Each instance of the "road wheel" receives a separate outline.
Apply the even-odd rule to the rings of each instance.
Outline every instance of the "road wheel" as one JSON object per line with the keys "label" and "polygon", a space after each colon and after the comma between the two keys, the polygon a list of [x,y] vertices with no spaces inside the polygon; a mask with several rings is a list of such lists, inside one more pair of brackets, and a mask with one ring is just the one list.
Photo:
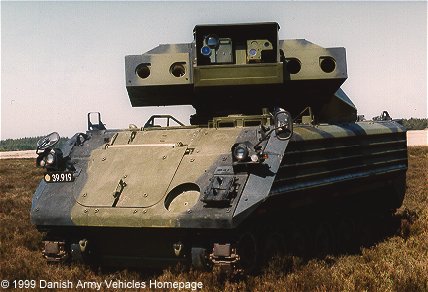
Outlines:
{"label": "road wheel", "polygon": [[316,232],[314,238],[315,239],[314,244],[315,252],[322,257],[325,256],[334,249],[334,245],[333,234],[331,226],[327,223],[320,223],[316,230]]}
{"label": "road wheel", "polygon": [[288,237],[287,244],[291,249],[291,252],[297,256],[304,257],[309,255],[310,253],[311,248],[310,246],[308,237],[310,232],[304,227],[302,226],[295,226],[290,235],[290,237]]}
{"label": "road wheel", "polygon": [[360,247],[356,243],[356,224],[354,220],[350,219],[342,218],[338,223],[335,229],[335,235],[336,241],[335,245],[336,249],[340,252],[352,251],[358,247]]}
{"label": "road wheel", "polygon": [[264,241],[263,252],[263,264],[267,265],[274,258],[282,256],[284,253],[285,248],[284,237],[281,233],[277,232],[270,232]]}
{"label": "road wheel", "polygon": [[259,258],[259,254],[257,240],[255,236],[252,232],[245,232],[240,238],[238,242],[237,248],[237,252],[240,257],[240,266],[245,274],[252,274],[256,272],[258,268]]}

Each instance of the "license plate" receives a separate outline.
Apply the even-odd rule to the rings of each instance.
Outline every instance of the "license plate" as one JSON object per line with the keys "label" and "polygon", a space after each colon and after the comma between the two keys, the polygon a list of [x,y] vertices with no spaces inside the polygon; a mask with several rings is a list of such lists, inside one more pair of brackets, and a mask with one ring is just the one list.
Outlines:
{"label": "license plate", "polygon": [[73,173],[71,172],[54,172],[50,173],[46,173],[44,177],[44,181],[48,183],[53,183],[70,182],[74,181]]}

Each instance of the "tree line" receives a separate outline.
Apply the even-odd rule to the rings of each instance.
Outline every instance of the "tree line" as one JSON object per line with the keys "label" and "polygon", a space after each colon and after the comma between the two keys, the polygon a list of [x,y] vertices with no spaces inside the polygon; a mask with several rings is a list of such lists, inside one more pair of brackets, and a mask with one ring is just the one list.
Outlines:
{"label": "tree line", "polygon": [[409,130],[422,130],[428,128],[428,119],[424,118],[413,118],[409,119],[402,119],[402,120],[401,124],[407,128]]}
{"label": "tree line", "polygon": [[[6,151],[27,150],[35,150],[36,148],[37,141],[44,136],[38,136],[36,137],[27,137],[16,139],[8,139],[0,141],[0,151]],[[428,118],[411,118],[409,119],[403,119],[399,122],[409,130],[422,130],[428,128]],[[59,147],[69,139],[68,137],[61,138],[59,143]]]}
{"label": "tree line", "polygon": [[[11,139],[1,140],[0,143],[0,151],[8,151],[29,150],[34,150],[36,149],[37,141],[44,137],[42,136],[39,136],[35,137],[27,137],[15,139]],[[59,143],[59,147],[69,139],[68,137],[61,137]]]}

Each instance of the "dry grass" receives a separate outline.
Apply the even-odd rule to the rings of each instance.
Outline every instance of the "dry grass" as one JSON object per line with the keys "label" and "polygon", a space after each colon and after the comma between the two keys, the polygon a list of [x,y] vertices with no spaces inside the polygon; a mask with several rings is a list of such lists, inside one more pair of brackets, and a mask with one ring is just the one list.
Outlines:
{"label": "dry grass", "polygon": [[402,212],[404,209],[416,212],[417,218],[408,231],[408,237],[392,236],[369,248],[362,248],[360,253],[305,261],[295,257],[279,259],[272,263],[261,275],[234,279],[227,278],[220,274],[213,272],[182,271],[178,268],[171,269],[158,273],[127,271],[95,271],[80,265],[63,266],[47,265],[40,255],[41,236],[30,223],[29,212],[32,194],[41,178],[42,172],[34,167],[34,161],[25,159],[9,160],[0,160],[0,279],[43,279],[51,281],[71,280],[94,281],[114,280],[129,281],[135,280],[140,281],[201,281],[204,285],[204,290],[217,291],[240,291],[244,290],[259,291],[359,291],[428,291],[428,204],[427,193],[428,171],[428,147],[410,147],[409,152],[408,188]]}

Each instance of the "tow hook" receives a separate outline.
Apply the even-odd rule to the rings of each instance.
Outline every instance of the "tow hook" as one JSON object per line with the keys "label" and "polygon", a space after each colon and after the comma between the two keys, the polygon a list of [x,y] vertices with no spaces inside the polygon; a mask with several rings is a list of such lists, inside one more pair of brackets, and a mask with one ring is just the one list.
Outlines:
{"label": "tow hook", "polygon": [[77,243],[73,243],[70,245],[71,255],[72,260],[76,262],[83,262],[83,258],[85,253],[87,252],[87,248],[88,242],[86,239],[82,239]]}
{"label": "tow hook", "polygon": [[65,241],[43,241],[44,247],[42,251],[42,253],[45,258],[48,262],[63,262],[67,259],[68,259],[69,254],[66,250]]}
{"label": "tow hook", "polygon": [[236,249],[231,247],[231,244],[227,243],[228,244],[223,244],[215,243],[213,247],[213,251],[209,257],[210,261],[214,264],[214,267],[219,267],[220,271],[230,273],[235,271],[236,266],[240,259],[239,255],[236,253]]}
{"label": "tow hook", "polygon": [[177,257],[180,256],[183,246],[184,245],[180,242],[175,243],[173,244],[173,248],[174,252]]}

